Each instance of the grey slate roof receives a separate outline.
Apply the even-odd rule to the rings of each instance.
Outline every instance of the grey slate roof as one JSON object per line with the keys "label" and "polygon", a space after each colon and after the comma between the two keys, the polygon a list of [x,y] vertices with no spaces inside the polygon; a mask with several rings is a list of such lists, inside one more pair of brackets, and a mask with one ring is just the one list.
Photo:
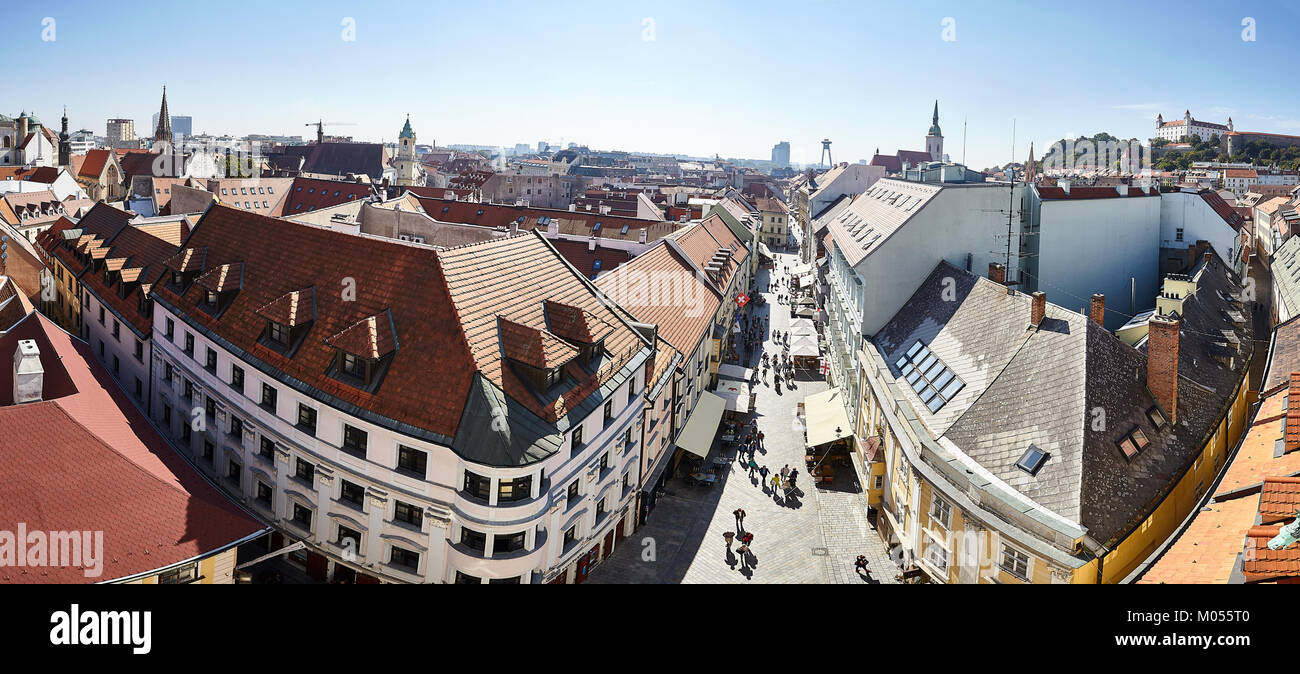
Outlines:
{"label": "grey slate roof", "polygon": [[[966,382],[966,387],[936,413],[931,413],[903,380],[899,387],[921,420],[936,438],[944,437],[1002,481],[1039,504],[1087,528],[1092,539],[1111,546],[1142,522],[1186,471],[1227,409],[1250,359],[1250,322],[1234,327],[1224,309],[1241,310],[1219,293],[1235,292],[1236,276],[1218,258],[1194,273],[1199,289],[1184,302],[1180,355],[1177,424],[1157,429],[1146,415],[1156,405],[1146,386],[1146,356],[1081,315],[1049,303],[1039,329],[1030,329],[1030,298],[942,261],[875,338],[875,347],[898,378],[897,360],[918,338]],[[1116,443],[1137,425],[1152,443],[1129,460]],[[1050,454],[1049,458],[1033,476],[1015,465],[1032,443]],[[1223,329],[1234,333],[1243,347],[1230,368],[1211,355],[1224,349]]]}

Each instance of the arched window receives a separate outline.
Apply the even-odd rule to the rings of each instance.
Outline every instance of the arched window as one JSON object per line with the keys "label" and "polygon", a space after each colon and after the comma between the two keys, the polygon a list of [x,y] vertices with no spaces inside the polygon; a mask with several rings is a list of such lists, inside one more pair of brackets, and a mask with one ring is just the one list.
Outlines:
{"label": "arched window", "polygon": [[3,142],[3,147],[6,148],[10,148],[11,146],[11,140],[12,140],[9,136],[5,136]]}

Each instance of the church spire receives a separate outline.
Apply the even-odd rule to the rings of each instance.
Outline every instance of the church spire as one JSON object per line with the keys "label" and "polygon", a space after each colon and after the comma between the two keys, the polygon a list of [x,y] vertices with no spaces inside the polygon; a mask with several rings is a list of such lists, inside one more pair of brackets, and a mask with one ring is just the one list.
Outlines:
{"label": "church spire", "polygon": [[166,95],[166,89],[164,84],[160,110],[158,120],[153,139],[156,142],[166,142],[170,145],[173,141],[173,136],[167,102]]}
{"label": "church spire", "polygon": [[1034,182],[1037,175],[1037,169],[1034,156],[1033,142],[1031,141],[1028,160],[1025,167],[1024,180],[1025,184],[1031,184]]}
{"label": "church spire", "polygon": [[929,130],[929,136],[942,136],[938,121],[938,104],[936,99],[932,119],[932,124]]}

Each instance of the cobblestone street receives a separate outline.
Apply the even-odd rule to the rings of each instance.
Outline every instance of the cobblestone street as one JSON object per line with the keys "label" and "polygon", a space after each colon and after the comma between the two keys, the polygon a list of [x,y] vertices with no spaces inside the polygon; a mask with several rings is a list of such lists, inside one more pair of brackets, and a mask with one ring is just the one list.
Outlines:
{"label": "cobblestone street", "polygon": [[[806,472],[803,427],[797,415],[797,406],[806,396],[827,390],[827,383],[818,375],[798,377],[792,390],[784,380],[780,391],[773,388],[771,374],[756,387],[756,418],[766,444],[755,453],[755,463],[777,473],[785,465],[798,470],[797,486],[787,499],[775,494],[738,461],[721,471],[719,483],[711,488],[689,486],[674,478],[645,524],[589,575],[588,583],[893,583],[897,572],[882,541],[865,520],[865,497],[852,470],[841,471],[830,487],[815,488]],[[780,347],[772,341],[772,331],[786,332],[790,321],[788,304],[777,304],[777,294],[769,286],[769,270],[760,270],[756,278],[767,304],[751,308],[751,316],[770,321],[764,348],[767,353],[780,353]],[[748,566],[727,549],[722,533],[738,531],[733,513],[738,507],[747,511],[743,530],[754,534]],[[775,281],[789,278],[780,268],[795,266],[798,257],[792,253],[777,253]],[[869,557],[870,581],[855,572],[854,561],[859,553]],[[748,366],[760,362],[755,353]]]}

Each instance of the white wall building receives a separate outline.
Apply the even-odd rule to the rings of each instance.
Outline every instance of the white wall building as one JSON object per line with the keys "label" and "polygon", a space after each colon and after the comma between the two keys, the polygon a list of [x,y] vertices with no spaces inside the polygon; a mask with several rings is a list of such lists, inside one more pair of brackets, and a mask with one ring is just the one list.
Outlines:
{"label": "white wall building", "polygon": [[[851,419],[856,418],[858,367],[856,352],[863,336],[872,336],[901,308],[932,268],[941,260],[974,272],[1005,261],[1005,255],[994,251],[1005,249],[1008,230],[1007,208],[1013,203],[1019,205],[1022,186],[990,183],[936,184],[886,179],[876,182],[828,225],[829,297],[827,301],[829,358],[833,380],[846,389],[844,397]],[[1017,257],[1013,254],[1008,279],[1018,273]]]}
{"label": "white wall building", "polygon": [[1161,194],[1160,215],[1160,248],[1186,250],[1200,240],[1208,241],[1234,269],[1241,270],[1240,229],[1244,220],[1220,197],[1212,191],[1183,189],[1177,192],[1169,192]]}
{"label": "white wall building", "polygon": [[[590,284],[536,234],[435,252],[431,247],[334,232],[213,205],[155,287],[153,416],[199,468],[212,475],[231,496],[262,514],[286,539],[307,541],[309,574],[383,582],[474,583],[579,582],[631,527],[648,342],[598,301]],[[602,361],[545,361],[536,381],[543,399],[560,392],[561,417],[551,422],[538,415],[518,347],[536,338],[547,342],[546,357],[594,358]],[[490,256],[531,255],[536,263],[512,269],[538,274],[532,281],[505,289],[494,274],[465,272]],[[347,244],[357,262],[349,269],[313,269],[301,260]],[[554,336],[583,332],[570,318],[604,334],[587,346]],[[284,245],[280,252],[259,250],[256,231],[270,229]],[[382,270],[407,262],[414,271],[386,289]],[[356,277],[355,308],[339,295],[340,279]],[[475,302],[474,296],[493,287],[506,290],[500,302]],[[446,336],[459,341],[445,342],[434,359],[430,348]],[[573,376],[599,378],[577,389]],[[597,318],[575,319],[572,306]],[[398,290],[408,284],[419,298]],[[216,312],[196,320],[195,311]]]}

